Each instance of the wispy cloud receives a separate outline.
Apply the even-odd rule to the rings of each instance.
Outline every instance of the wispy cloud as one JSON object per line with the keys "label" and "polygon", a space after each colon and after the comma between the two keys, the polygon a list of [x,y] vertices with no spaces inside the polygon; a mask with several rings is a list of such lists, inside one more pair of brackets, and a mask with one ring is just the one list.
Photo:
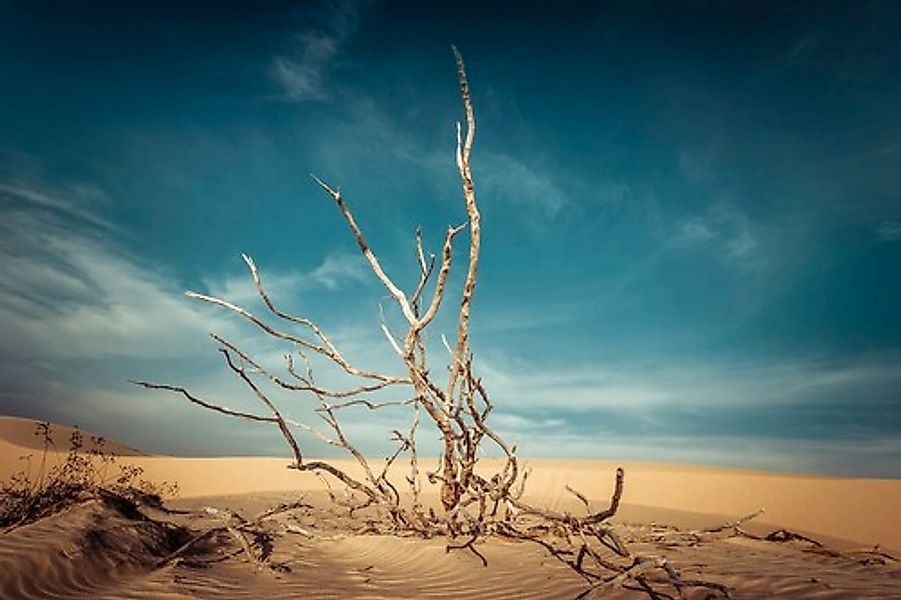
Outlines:
{"label": "wispy cloud", "polygon": [[356,30],[359,16],[359,2],[327,2],[325,23],[322,28],[303,31],[296,33],[290,43],[290,48],[284,53],[275,56],[269,66],[269,75],[281,88],[287,99],[294,101],[326,100],[331,96],[327,84],[328,71],[333,65],[342,47]]}
{"label": "wispy cloud", "polygon": [[[459,185],[454,156],[453,118],[459,115],[451,113],[446,123],[446,135],[436,143],[434,132],[423,130],[421,121],[403,123],[395,108],[386,106],[376,99],[358,91],[346,93],[342,99],[346,112],[344,119],[331,125],[328,135],[317,138],[317,160],[322,162],[328,171],[347,174],[359,165],[372,170],[374,162],[397,171],[410,164],[418,169],[411,179],[422,178],[423,183],[435,190],[440,198],[452,198],[456,205]],[[487,206],[495,206],[535,231],[547,228],[550,221],[561,218],[567,211],[579,209],[578,199],[573,197],[577,189],[596,207],[603,203],[617,204],[630,199],[633,189],[624,182],[589,181],[556,168],[552,161],[544,159],[529,149],[501,150],[480,146],[474,164],[477,192]],[[382,150],[374,156],[372,151],[374,147]]]}
{"label": "wispy cloud", "polygon": [[[283,354],[292,349],[265,337],[230,313],[183,297],[182,284],[165,269],[149,264],[132,254],[96,208],[78,200],[78,192],[49,196],[46,184],[0,182],[0,201],[5,219],[0,220],[0,405],[0,413],[24,415],[91,427],[96,431],[125,438],[151,451],[200,453],[243,452],[281,453],[278,437],[264,428],[254,428],[200,411],[174,395],[148,392],[127,384],[128,379],[149,379],[187,386],[200,395],[237,408],[259,411],[256,402],[222,365],[206,333],[213,331],[235,342],[271,368],[284,368]],[[260,267],[267,289],[274,297],[295,299],[314,288],[339,289],[362,282],[367,276],[361,257],[335,252],[306,273]],[[355,363],[389,372],[397,368],[374,321],[368,329],[344,316],[343,326],[328,332]],[[248,272],[242,270],[239,274],[205,278],[206,290],[255,310],[260,302]],[[324,385],[346,385],[335,374],[324,369],[319,378]],[[200,440],[191,432],[199,427],[214,428],[222,435]],[[387,434],[362,445],[371,451],[383,451],[387,445]],[[307,402],[285,406],[294,415],[314,404]],[[350,429],[371,427],[372,423],[350,420]],[[59,186],[60,190],[81,189],[77,186]],[[164,428],[170,435],[159,437]]]}
{"label": "wispy cloud", "polygon": [[315,284],[324,287],[329,290],[337,290],[346,283],[354,282],[368,284],[371,280],[371,274],[362,257],[356,254],[340,253],[332,253],[326,257],[323,263],[309,273],[309,279]]}
{"label": "wispy cloud", "polygon": [[[445,144],[438,146],[429,145],[409,127],[405,127],[399,122],[396,112],[381,104],[372,97],[359,91],[350,91],[342,98],[343,118],[329,124],[328,135],[319,136],[314,140],[316,161],[329,173],[365,172],[365,177],[371,177],[370,169],[375,162],[377,169],[390,168],[399,172],[407,165],[416,167],[414,173],[421,173],[429,183],[437,188],[457,189],[457,175],[454,160],[454,154],[452,121],[448,119]],[[379,152],[373,154],[373,148],[378,148]]]}
{"label": "wispy cloud", "polygon": [[[7,412],[36,413],[109,431],[111,424],[132,442],[151,450],[197,452],[282,452],[274,433],[265,429],[252,429],[190,407],[176,397],[129,388],[124,379],[144,376],[181,383],[231,406],[258,409],[218,362],[205,333],[211,329],[244,343],[248,339],[227,313],[183,299],[171,275],[132,256],[106,229],[83,217],[85,210],[12,200],[4,205],[6,217],[0,225],[0,335],[5,342],[0,360],[0,401]],[[852,406],[862,398],[885,398],[901,386],[897,356],[864,356],[843,361],[800,360],[776,364],[707,364],[699,362],[554,365],[481,352],[481,373],[499,407],[495,426],[514,440],[528,440],[531,455],[566,455],[681,460],[807,471],[837,472],[838,467],[826,460],[845,460],[865,457],[873,474],[887,474],[900,449],[891,440],[863,429],[839,437],[836,423],[818,439],[755,433],[722,433],[720,419],[735,415],[783,414],[791,406]],[[365,267],[355,255],[333,254],[307,272],[272,271],[261,266],[266,286],[277,296],[294,296],[314,287],[338,289],[367,280]],[[373,323],[364,319],[346,323],[331,335],[354,363],[391,372],[399,368]],[[389,449],[387,416],[351,415],[346,429],[369,452],[380,453]],[[208,290],[242,303],[256,296],[244,271],[238,275],[207,279]],[[276,344],[249,342],[247,347],[265,364],[277,368],[286,349]],[[200,423],[224,433],[220,440],[184,441]],[[166,446],[147,426],[164,427],[182,440]],[[303,416],[306,403],[284,403],[293,416]],[[338,375],[324,371],[321,382],[339,385]],[[164,367],[167,361],[178,361],[179,368]],[[686,433],[687,423],[703,429]]]}
{"label": "wispy cloud", "polygon": [[700,217],[691,217],[681,221],[678,226],[675,237],[675,241],[680,244],[706,243],[711,241],[718,237],[710,227],[705,219]]}
{"label": "wispy cloud", "polygon": [[572,201],[561,187],[545,169],[532,165],[528,165],[520,159],[508,154],[496,152],[484,151],[479,156],[480,169],[479,176],[481,187],[484,193],[524,210],[542,222],[555,217],[562,211],[572,205]]}
{"label": "wispy cloud", "polygon": [[0,197],[4,197],[5,203],[13,204],[24,203],[61,212],[68,216],[108,230],[113,230],[117,229],[111,222],[95,213],[97,207],[109,204],[109,198],[100,190],[92,186],[80,184],[70,184],[59,189],[40,183],[11,180],[4,182],[0,182]]}
{"label": "wispy cloud", "polygon": [[[2,349],[3,356],[13,359],[132,357],[153,358],[191,357],[208,350],[205,332],[215,330],[226,335],[235,331],[233,321],[220,311],[184,297],[181,285],[167,270],[141,260],[128,250],[121,237],[92,204],[79,200],[90,187],[66,186],[69,195],[47,195],[44,184],[0,183],[0,194],[5,218],[0,222],[0,338],[6,341]],[[268,291],[276,298],[293,298],[313,289],[335,290],[350,284],[368,282],[362,257],[346,253],[332,253],[310,272],[290,271],[260,267]],[[203,282],[207,291],[240,304],[259,300],[249,274],[243,270],[233,275],[207,277]],[[94,189],[88,195],[108,199]]]}
{"label": "wispy cloud", "polygon": [[[89,359],[106,356],[159,357],[194,351],[198,346],[188,340],[191,334],[205,331],[212,315],[184,300],[163,271],[135,259],[116,238],[106,220],[92,208],[69,197],[47,196],[39,186],[29,187],[18,184],[14,198],[6,198],[0,232],[0,337],[11,342],[2,349],[7,357],[60,357]],[[24,198],[31,200],[28,205],[15,202]],[[14,187],[4,183],[3,190]]]}
{"label": "wispy cloud", "polygon": [[721,183],[722,177],[720,158],[722,151],[721,144],[717,141],[709,140],[704,144],[686,146],[680,149],[677,156],[679,171],[685,180],[694,184],[708,185]]}
{"label": "wispy cloud", "polygon": [[[165,402],[147,402],[147,395],[129,402],[129,395],[136,392],[125,381],[130,377],[139,377],[149,364],[190,365],[193,372],[204,373],[210,364],[193,360],[211,350],[206,333],[211,328],[230,336],[236,330],[216,312],[185,299],[169,273],[134,256],[123,242],[123,233],[110,225],[99,208],[111,201],[91,186],[73,185],[50,186],[40,181],[1,182],[0,204],[4,215],[0,227],[0,412],[90,426],[102,433],[118,435],[119,426],[139,431],[150,423],[165,427],[160,421],[180,413]],[[157,420],[143,418],[150,413]]]}
{"label": "wispy cloud", "polygon": [[[257,265],[267,293],[273,298],[292,298],[315,289],[338,290],[351,284],[367,284],[371,282],[370,274],[362,256],[341,251],[328,254],[318,266],[306,272],[294,270],[274,270],[263,265]],[[248,271],[244,269],[225,276],[218,275],[205,278],[203,282],[207,292],[214,296],[222,298],[240,305],[259,302],[258,292]]]}
{"label": "wispy cloud", "polygon": [[[727,466],[793,473],[813,473],[833,476],[897,478],[901,473],[898,467],[901,462],[901,446],[893,436],[850,436],[845,438],[816,440],[808,439],[792,439],[739,435],[709,435],[705,436],[673,434],[655,435],[624,435],[613,432],[576,434],[557,431],[545,427],[514,438],[528,441],[526,457],[554,457],[567,458],[598,457],[608,460],[665,462]],[[505,432],[513,436],[517,432]]]}
{"label": "wispy cloud", "polygon": [[676,248],[699,248],[707,250],[720,261],[732,265],[750,267],[767,265],[773,249],[766,245],[767,239],[772,232],[762,225],[753,222],[742,210],[732,204],[718,203],[710,206],[705,214],[688,216],[677,221],[670,242]]}
{"label": "wispy cloud", "polygon": [[901,223],[894,220],[884,220],[877,226],[876,231],[879,240],[885,242],[895,242],[901,240]]}
{"label": "wispy cloud", "polygon": [[766,364],[738,364],[686,361],[658,364],[645,362],[559,366],[496,356],[487,360],[483,353],[481,364],[483,379],[499,409],[494,419],[495,428],[513,442],[528,440],[527,451],[534,456],[603,456],[611,458],[695,462],[803,472],[866,474],[880,476],[899,476],[897,459],[901,456],[901,444],[894,434],[899,414],[886,401],[901,384],[898,354],[861,356],[840,361],[805,359]]}
{"label": "wispy cloud", "polygon": [[803,67],[805,63],[811,56],[815,54],[818,48],[824,42],[824,35],[817,32],[804,33],[790,48],[786,60],[786,67],[790,68],[797,67]]}
{"label": "wispy cloud", "polygon": [[805,403],[815,404],[854,400],[854,398],[873,397],[901,386],[901,372],[897,367],[901,357],[893,355],[864,356],[840,361],[830,361],[810,359],[768,364],[714,364],[684,361],[664,364],[644,362],[620,364],[588,364],[565,366],[538,365],[504,356],[491,358],[482,355],[482,369],[486,383],[501,396],[517,399],[517,407],[533,409],[550,409],[563,406],[572,411],[588,411],[599,408],[609,408],[646,413],[662,407],[697,408],[702,409],[733,406],[756,406]]}

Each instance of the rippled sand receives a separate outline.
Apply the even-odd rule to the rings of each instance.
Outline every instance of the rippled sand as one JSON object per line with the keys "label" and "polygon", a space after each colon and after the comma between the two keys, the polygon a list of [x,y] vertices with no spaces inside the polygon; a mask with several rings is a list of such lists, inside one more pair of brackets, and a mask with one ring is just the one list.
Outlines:
{"label": "rippled sand", "polygon": [[[535,544],[496,540],[480,543],[478,549],[489,560],[487,568],[470,552],[446,552],[444,541],[369,535],[352,533],[360,525],[330,505],[318,479],[286,470],[284,459],[254,458],[189,459],[132,455],[121,460],[144,466],[148,477],[179,481],[182,493],[168,504],[177,508],[220,507],[249,515],[286,500],[304,497],[313,507],[296,515],[307,535],[286,535],[275,540],[271,559],[288,567],[280,574],[254,568],[226,536],[201,544],[190,558],[155,568],[155,563],[185,540],[168,521],[197,530],[208,524],[191,517],[150,511],[150,521],[95,500],[0,536],[0,598],[416,598],[572,598],[585,588],[585,582]],[[889,550],[901,547],[897,506],[901,506],[901,481],[822,478],[692,466],[627,463],[624,504],[616,520],[625,531],[640,531],[653,521],[690,529],[708,527],[766,506],[767,512],[747,529],[760,534],[782,527],[807,534],[841,550],[878,544]],[[687,577],[702,577],[734,587],[737,598],[901,598],[901,571],[896,563],[866,565],[846,559],[807,552],[806,546],[732,538],[692,545],[670,546],[649,542],[631,547],[650,554],[664,554]],[[562,490],[567,483],[602,503],[610,494],[614,464],[602,461],[541,461],[532,461],[531,500],[561,510],[578,510],[579,504]],[[22,467],[18,457],[36,451],[18,444],[30,434],[32,423],[24,422],[25,433],[0,424],[0,479]],[[619,590],[609,597],[646,597],[641,593]]]}

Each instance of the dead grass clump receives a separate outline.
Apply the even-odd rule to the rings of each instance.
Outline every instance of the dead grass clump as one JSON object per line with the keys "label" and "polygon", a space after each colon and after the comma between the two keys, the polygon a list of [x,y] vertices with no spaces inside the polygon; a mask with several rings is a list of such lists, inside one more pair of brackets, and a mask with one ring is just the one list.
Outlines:
{"label": "dead grass clump", "polygon": [[76,428],[70,436],[68,449],[63,460],[51,466],[56,450],[50,422],[36,423],[34,435],[40,438],[42,448],[36,472],[32,468],[32,455],[23,456],[24,468],[9,480],[0,484],[0,527],[7,531],[55,513],[72,505],[89,499],[100,498],[130,505],[142,504],[161,506],[161,495],[177,493],[177,485],[164,482],[157,484],[144,480],[142,467],[117,463],[118,457],[106,451],[104,437],[90,436],[88,445],[83,433]]}

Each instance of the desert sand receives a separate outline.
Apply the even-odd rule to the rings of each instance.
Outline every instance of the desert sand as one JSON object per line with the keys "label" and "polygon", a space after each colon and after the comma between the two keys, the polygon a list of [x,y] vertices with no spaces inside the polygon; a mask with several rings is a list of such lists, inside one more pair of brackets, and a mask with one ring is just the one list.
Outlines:
{"label": "desert sand", "polygon": [[[181,542],[174,530],[158,523],[174,523],[196,529],[205,524],[195,516],[155,513],[151,522],[93,500],[0,535],[0,597],[18,598],[573,598],[586,588],[586,582],[536,544],[491,539],[478,546],[489,562],[486,568],[470,552],[445,552],[445,541],[355,533],[362,523],[333,508],[317,477],[287,469],[288,459],[239,457],[189,458],[144,455],[123,444],[109,442],[106,447],[121,453],[120,463],[141,466],[147,480],[177,482],[180,490],[166,505],[178,509],[220,508],[250,516],[279,503],[302,498],[311,506],[297,517],[297,533],[274,539],[272,559],[288,568],[278,573],[256,569],[228,539],[208,541],[200,559],[157,563]],[[534,470],[526,492],[528,500],[563,512],[585,510],[564,486],[574,487],[602,506],[613,490],[613,471],[620,464],[626,471],[624,502],[613,522],[624,531],[642,531],[641,550],[665,556],[687,577],[704,577],[731,587],[736,598],[901,598],[901,570],[893,559],[860,560],[853,550],[877,546],[895,556],[901,548],[901,480],[845,479],[676,464],[543,459],[527,461]],[[761,509],[767,511],[744,527],[758,536],[783,528],[816,539],[840,554],[820,552],[806,543],[776,543],[735,536],[688,544],[654,543],[652,524],[688,531],[713,527]],[[6,480],[26,465],[19,457],[42,453],[29,419],[1,418],[0,423],[0,480]],[[647,597],[645,593],[619,589],[608,597]],[[57,427],[56,447],[63,451],[68,432]],[[340,461],[350,471],[355,471],[349,461]]]}

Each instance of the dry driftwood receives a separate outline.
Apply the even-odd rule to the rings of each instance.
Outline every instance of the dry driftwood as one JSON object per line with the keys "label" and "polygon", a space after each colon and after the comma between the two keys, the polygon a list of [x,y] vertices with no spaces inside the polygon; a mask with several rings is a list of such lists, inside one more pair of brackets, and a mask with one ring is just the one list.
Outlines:
{"label": "dry driftwood", "polygon": [[[201,542],[217,534],[226,532],[235,540],[246,557],[260,568],[268,566],[279,568],[268,561],[268,554],[265,550],[258,552],[253,549],[271,534],[264,530],[265,523],[292,511],[313,508],[301,498],[293,502],[280,504],[268,509],[248,520],[231,510],[206,506],[197,511],[179,511],[183,514],[212,518],[220,524],[205,529],[197,533],[178,548],[157,562],[155,568],[161,568],[181,558]],[[308,532],[292,524],[283,524],[283,529],[291,533],[300,533],[312,537]]]}
{"label": "dry driftwood", "polygon": [[[426,254],[420,231],[415,234],[415,259],[420,275],[412,293],[405,292],[383,266],[353,214],[340,189],[313,175],[313,180],[336,205],[375,278],[381,283],[405,323],[405,332],[394,334],[384,317],[379,328],[406,371],[401,377],[353,365],[313,320],[281,311],[267,292],[258,267],[250,256],[241,255],[269,316],[265,318],[227,300],[195,292],[186,293],[191,298],[223,308],[257,327],[263,334],[292,346],[280,374],[219,334],[211,334],[227,366],[261,405],[262,414],[238,410],[198,397],[181,386],[143,381],[133,382],[146,388],[176,392],[195,405],[231,417],[276,425],[292,454],[291,468],[335,479],[344,490],[343,497],[326,484],[333,500],[353,512],[374,506],[385,518],[366,527],[381,533],[414,533],[425,536],[448,535],[447,550],[469,550],[487,565],[487,561],[474,546],[483,537],[496,535],[539,543],[590,581],[590,595],[634,580],[653,598],[657,582],[648,577],[649,571],[660,571],[667,585],[679,591],[696,586],[718,589],[714,584],[682,581],[665,558],[633,557],[608,522],[616,513],[623,493],[624,473],[618,468],[610,506],[594,513],[586,496],[575,490],[569,490],[585,504],[587,515],[579,517],[531,505],[521,499],[529,472],[521,468],[515,445],[508,444],[488,423],[494,405],[475,368],[470,345],[470,317],[477,284],[481,247],[481,221],[471,164],[477,124],[466,70],[461,54],[453,48],[465,123],[457,123],[455,155],[465,210],[465,222],[447,227],[439,254]],[[410,408],[410,425],[393,430],[396,447],[381,469],[375,469],[347,436],[338,415],[352,409],[380,410],[389,406]],[[428,360],[426,333],[443,306],[454,255],[454,242],[467,232],[465,277],[457,306],[454,342],[440,335],[448,359],[433,366]],[[443,512],[425,511],[421,502],[421,470],[416,439],[423,420],[437,430],[442,445],[437,468],[424,471],[428,482],[437,486]],[[265,386],[309,395],[318,405],[315,410],[326,430],[284,417]],[[348,453],[358,464],[363,477],[356,477],[328,461],[306,459],[297,434],[311,435]],[[216,529],[228,531],[253,561],[261,562],[246,535],[259,521],[245,522],[228,513]],[[354,382],[340,389],[321,385],[315,380],[311,357],[330,363]],[[389,478],[389,471],[405,453],[409,458],[409,503]],[[503,456],[502,466],[492,474],[476,471],[478,457],[486,445],[493,445]],[[184,554],[190,547],[211,534],[206,531],[164,560],[163,565]],[[395,391],[398,399],[380,403],[369,399],[369,394]],[[569,547],[559,547],[559,540],[565,540]]]}

